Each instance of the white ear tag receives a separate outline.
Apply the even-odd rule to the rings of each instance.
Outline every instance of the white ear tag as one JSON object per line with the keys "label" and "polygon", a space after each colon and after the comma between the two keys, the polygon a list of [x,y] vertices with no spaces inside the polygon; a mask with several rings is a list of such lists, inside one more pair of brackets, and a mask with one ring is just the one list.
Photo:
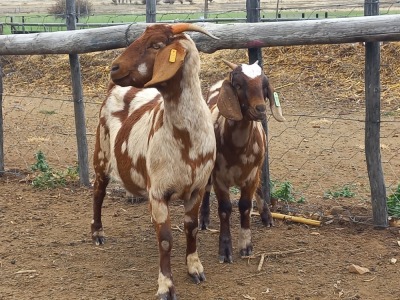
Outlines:
{"label": "white ear tag", "polygon": [[281,106],[280,105],[279,97],[277,92],[274,92],[273,94],[276,108],[277,107]]}

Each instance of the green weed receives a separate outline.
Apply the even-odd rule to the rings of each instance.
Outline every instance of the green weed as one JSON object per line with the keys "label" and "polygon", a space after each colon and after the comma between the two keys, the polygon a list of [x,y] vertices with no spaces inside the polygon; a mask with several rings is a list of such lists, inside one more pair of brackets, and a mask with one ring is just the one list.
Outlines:
{"label": "green weed", "polygon": [[293,187],[291,183],[287,181],[284,182],[270,181],[271,197],[276,199],[285,201],[290,202],[304,203],[305,201],[305,197],[301,197],[297,200],[294,194],[294,190]]}
{"label": "green weed", "polygon": [[53,110],[41,110],[38,112],[46,115],[52,115],[57,113]]}
{"label": "green weed", "polygon": [[389,216],[400,217],[400,184],[399,184],[396,191],[387,197],[387,204],[388,212]]}
{"label": "green weed", "polygon": [[351,198],[355,196],[355,193],[351,190],[351,186],[347,185],[345,185],[345,186],[339,189],[334,191],[330,190],[324,193],[324,198],[330,199],[337,198]]}
{"label": "green weed", "polygon": [[49,165],[43,152],[40,149],[35,155],[36,162],[31,166],[31,170],[35,172],[35,175],[32,181],[32,185],[36,188],[42,189],[55,188],[65,186],[69,182],[78,181],[79,177],[78,167],[68,167],[65,171],[53,170]]}

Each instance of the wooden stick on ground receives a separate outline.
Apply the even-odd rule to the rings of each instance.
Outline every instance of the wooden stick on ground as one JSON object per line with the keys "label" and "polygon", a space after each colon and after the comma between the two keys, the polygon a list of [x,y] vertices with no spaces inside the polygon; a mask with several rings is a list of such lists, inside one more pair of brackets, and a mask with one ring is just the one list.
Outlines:
{"label": "wooden stick on ground", "polygon": [[261,255],[260,261],[258,266],[257,271],[261,271],[264,261],[265,257],[265,254],[264,253],[262,254]]}
{"label": "wooden stick on ground", "polygon": [[271,213],[273,218],[278,219],[285,220],[289,220],[295,222],[306,224],[308,225],[319,226],[321,225],[321,222],[317,220],[308,219],[306,218],[293,216],[277,213]]}

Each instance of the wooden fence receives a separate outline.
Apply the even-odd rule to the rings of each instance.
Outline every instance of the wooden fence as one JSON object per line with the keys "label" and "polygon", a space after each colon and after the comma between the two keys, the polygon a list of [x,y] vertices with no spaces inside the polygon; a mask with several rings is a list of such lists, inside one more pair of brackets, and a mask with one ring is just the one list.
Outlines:
{"label": "wooden fence", "polygon": [[[259,19],[259,0],[247,0],[248,18],[248,23],[217,24],[205,23],[199,24],[213,34],[218,36],[221,40],[211,40],[203,35],[196,33],[191,34],[199,50],[208,53],[223,49],[249,49],[250,63],[260,58],[259,51],[261,47],[290,45],[331,44],[357,42],[365,42],[366,48],[365,63],[366,121],[365,141],[368,172],[370,182],[374,224],[378,228],[384,228],[388,226],[386,201],[386,192],[381,163],[380,146],[380,80],[379,76],[380,64],[380,41],[400,41],[400,15],[373,16],[379,14],[379,0],[365,0],[365,17],[360,17],[341,19],[308,20],[304,21],[291,21],[279,23],[256,23]],[[147,25],[139,23],[92,29],[74,30],[76,26],[74,12],[75,4],[74,0],[67,0],[67,26],[70,31],[64,32],[26,34],[0,36],[0,55],[69,54],[73,86],[73,93],[75,112],[80,178],[82,184],[89,185],[89,177],[87,151],[87,145],[85,133],[85,120],[78,54],[96,51],[101,51],[125,47],[135,40],[144,30]],[[147,22],[154,22],[155,10],[155,0],[147,2],[149,14]],[[0,156],[0,173],[4,170],[4,158]],[[2,86],[0,82],[0,105],[1,107]],[[2,147],[2,132],[0,132],[0,147]],[[2,125],[2,120],[0,114],[0,130]],[[0,148],[0,155],[4,152]]]}

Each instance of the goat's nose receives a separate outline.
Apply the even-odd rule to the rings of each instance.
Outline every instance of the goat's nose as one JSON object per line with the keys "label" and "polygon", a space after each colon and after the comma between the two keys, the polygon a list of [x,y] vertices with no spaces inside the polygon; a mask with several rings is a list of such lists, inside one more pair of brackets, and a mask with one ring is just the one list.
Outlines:
{"label": "goat's nose", "polygon": [[266,106],[264,105],[258,105],[254,108],[256,108],[257,112],[261,113],[265,113],[266,109]]}

